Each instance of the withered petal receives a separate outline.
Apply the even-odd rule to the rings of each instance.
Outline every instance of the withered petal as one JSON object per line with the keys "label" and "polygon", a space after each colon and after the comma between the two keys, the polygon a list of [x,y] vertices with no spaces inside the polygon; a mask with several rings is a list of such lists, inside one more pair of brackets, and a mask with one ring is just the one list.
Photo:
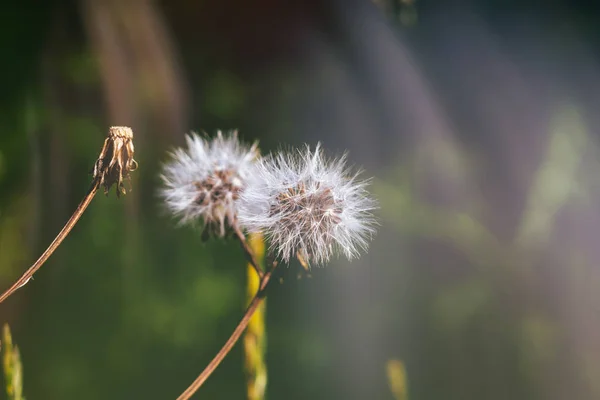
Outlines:
{"label": "withered petal", "polygon": [[109,128],[109,135],[106,140],[94,167],[94,179],[99,179],[99,184],[103,186],[106,195],[112,186],[115,183],[117,197],[127,192],[122,182],[126,179],[130,180],[130,172],[137,170],[138,164],[134,159],[133,132],[131,128],[122,126],[114,126]]}

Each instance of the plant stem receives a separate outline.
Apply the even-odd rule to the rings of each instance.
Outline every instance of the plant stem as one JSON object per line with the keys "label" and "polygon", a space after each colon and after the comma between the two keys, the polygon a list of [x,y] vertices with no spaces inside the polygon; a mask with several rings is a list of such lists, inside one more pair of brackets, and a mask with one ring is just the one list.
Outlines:
{"label": "plant stem", "polygon": [[3,329],[2,336],[3,351],[2,362],[4,373],[4,380],[6,387],[6,392],[9,400],[24,400],[23,394],[23,369],[18,346],[14,345],[13,343],[9,325],[5,324]]}
{"label": "plant stem", "polygon": [[[244,351],[244,363],[246,376],[247,392],[247,400],[264,400],[268,378],[266,360],[266,347],[267,341],[266,318],[266,312],[267,300],[264,298],[252,317],[242,338]],[[265,258],[265,244],[263,235],[258,233],[251,233],[248,238],[248,243],[255,256],[259,261],[262,268]],[[247,264],[247,303],[251,302],[259,289],[260,279],[256,274],[251,264]]]}
{"label": "plant stem", "polygon": [[0,296],[0,303],[1,303],[16,291],[27,283],[37,271],[47,260],[58,247],[70,232],[86,209],[97,192],[100,185],[100,180],[97,176],[93,181],[87,193],[73,214],[53,241],[33,265],[8,289]]}
{"label": "plant stem", "polygon": [[188,400],[197,391],[214,371],[233,347],[239,339],[250,321],[255,312],[261,304],[265,296],[265,292],[273,272],[277,265],[275,261],[271,267],[263,276],[260,283],[259,289],[247,308],[246,311],[238,324],[232,334],[217,354],[202,372],[194,381],[176,400]]}
{"label": "plant stem", "polygon": [[264,274],[259,264],[253,251],[250,247],[247,241],[245,236],[240,229],[238,225],[234,223],[233,226],[234,231],[250,263],[255,270],[259,278],[262,279]]}

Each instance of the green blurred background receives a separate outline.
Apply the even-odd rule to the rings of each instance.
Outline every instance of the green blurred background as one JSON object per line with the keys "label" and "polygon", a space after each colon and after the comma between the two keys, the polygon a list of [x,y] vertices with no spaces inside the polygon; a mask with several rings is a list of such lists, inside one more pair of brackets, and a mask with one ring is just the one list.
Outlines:
{"label": "green blurred background", "polygon": [[[28,399],[172,399],[181,393],[218,350],[241,316],[245,298],[245,260],[236,242],[216,241],[202,244],[198,230],[177,227],[157,199],[158,173],[167,151],[181,144],[187,131],[238,128],[245,141],[259,139],[264,153],[286,144],[322,143],[335,155],[349,149],[351,163],[364,166],[380,205],[380,230],[367,255],[350,263],[340,260],[312,272],[312,279],[297,279],[298,264],[279,270],[281,281],[271,287],[267,317],[269,382],[268,399],[393,399],[385,374],[388,360],[399,360],[406,372],[411,400],[600,399],[600,149],[597,138],[600,127],[600,18],[595,6],[582,2],[396,0],[392,1],[204,1],[94,0],[41,2],[8,0],[0,8],[0,285],[7,288],[49,244],[81,199],[91,179],[89,174],[110,125],[132,126],[140,169],[133,174],[133,191],[123,198],[97,196],[72,233],[31,282],[0,306],[0,322],[10,322],[24,364],[24,393]],[[239,344],[200,390],[197,399],[244,399],[243,353]]]}

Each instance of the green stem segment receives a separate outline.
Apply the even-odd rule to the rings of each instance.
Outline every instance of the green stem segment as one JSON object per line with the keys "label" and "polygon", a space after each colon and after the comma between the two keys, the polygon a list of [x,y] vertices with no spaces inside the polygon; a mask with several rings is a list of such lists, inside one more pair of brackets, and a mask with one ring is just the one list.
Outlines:
{"label": "green stem segment", "polygon": [[10,329],[7,323],[5,324],[3,329],[2,338],[3,351],[2,358],[2,363],[4,374],[4,379],[6,386],[6,392],[9,400],[24,400],[23,393],[23,373],[21,360],[19,350],[17,346],[13,344]]}
{"label": "green stem segment", "polygon": [[[243,338],[245,365],[247,388],[247,400],[264,400],[267,383],[266,348],[267,343],[266,336],[266,299],[261,303],[251,319]],[[253,253],[262,265],[264,261],[265,249],[264,240],[262,234],[251,234],[248,241],[249,246]],[[251,302],[254,296],[257,292],[260,284],[260,279],[254,271],[254,268],[250,262],[247,267],[247,290],[248,302]]]}

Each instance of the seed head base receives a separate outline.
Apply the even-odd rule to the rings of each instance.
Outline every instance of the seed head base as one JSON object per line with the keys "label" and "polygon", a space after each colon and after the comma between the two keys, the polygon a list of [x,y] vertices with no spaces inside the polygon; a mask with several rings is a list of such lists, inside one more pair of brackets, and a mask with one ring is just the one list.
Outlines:
{"label": "seed head base", "polygon": [[123,183],[124,179],[130,179],[130,172],[136,170],[139,164],[134,159],[133,132],[131,128],[122,126],[114,126],[109,128],[109,135],[105,140],[104,145],[94,166],[93,173],[94,179],[99,179],[99,184],[104,187],[104,194],[108,193],[113,184],[116,184],[116,193],[118,198],[122,194],[126,194],[126,190]]}

